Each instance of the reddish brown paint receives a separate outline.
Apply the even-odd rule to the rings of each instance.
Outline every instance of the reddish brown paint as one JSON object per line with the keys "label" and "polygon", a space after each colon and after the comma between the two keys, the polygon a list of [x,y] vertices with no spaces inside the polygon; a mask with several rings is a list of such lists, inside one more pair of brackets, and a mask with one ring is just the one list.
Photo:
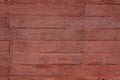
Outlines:
{"label": "reddish brown paint", "polygon": [[0,0],[0,80],[120,80],[120,22],[120,0]]}

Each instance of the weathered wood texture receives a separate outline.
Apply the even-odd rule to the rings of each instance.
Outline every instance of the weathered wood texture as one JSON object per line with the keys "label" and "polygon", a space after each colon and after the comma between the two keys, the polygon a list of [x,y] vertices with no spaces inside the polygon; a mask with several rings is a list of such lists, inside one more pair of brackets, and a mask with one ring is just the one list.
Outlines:
{"label": "weathered wood texture", "polygon": [[0,0],[0,80],[120,80],[120,0]]}

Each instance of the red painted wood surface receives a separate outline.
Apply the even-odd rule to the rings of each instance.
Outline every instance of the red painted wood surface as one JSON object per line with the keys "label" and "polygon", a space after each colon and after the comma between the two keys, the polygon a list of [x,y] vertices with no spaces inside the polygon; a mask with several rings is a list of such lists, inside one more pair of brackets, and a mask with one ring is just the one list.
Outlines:
{"label": "red painted wood surface", "polygon": [[0,80],[120,80],[120,0],[0,0]]}

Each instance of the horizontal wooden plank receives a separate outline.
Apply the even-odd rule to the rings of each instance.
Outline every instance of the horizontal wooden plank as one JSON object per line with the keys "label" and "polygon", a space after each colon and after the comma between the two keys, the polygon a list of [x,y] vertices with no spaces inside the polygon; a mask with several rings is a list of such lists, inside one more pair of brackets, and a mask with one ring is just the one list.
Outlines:
{"label": "horizontal wooden plank", "polygon": [[110,41],[116,40],[120,40],[120,30],[118,29],[91,29],[91,31],[88,27],[88,29],[14,29],[12,30],[13,36],[11,36],[12,38],[12,40],[67,40],[71,41],[76,40],[81,40],[81,41],[85,40],[86,41],[93,40],[97,41],[95,40],[101,41],[99,40],[107,41],[108,39],[108,41],[112,40]]}
{"label": "horizontal wooden plank", "polygon": [[[65,65],[59,66],[60,67],[53,65],[55,66],[50,66],[46,65],[48,66],[43,65],[45,66],[41,65],[41,67],[39,64],[39,68],[37,65],[37,67],[34,65],[30,66],[32,65],[14,65],[12,69],[12,74],[15,75],[25,76],[24,75],[30,76],[33,75],[31,76],[39,75],[39,77],[42,73],[42,76],[48,76],[48,73],[50,76],[52,72],[52,76],[56,74],[56,72],[58,77],[58,74],[59,73],[59,74],[63,72],[68,71],[65,73],[69,74],[67,76],[69,77],[68,80],[80,79],[93,80],[97,80],[98,78],[101,79],[112,80],[110,79],[115,80],[115,79],[119,80],[119,70],[120,68],[118,64],[118,66],[116,65],[117,66],[111,65],[100,66],[102,67],[98,66],[63,66]],[[34,78],[36,77],[18,77],[15,79],[27,79],[25,80],[29,79],[33,79],[34,80],[39,79],[38,77]],[[44,80],[46,78],[40,78]],[[101,77],[98,76],[102,75],[101,76]],[[60,75],[59,76],[63,76],[61,75]],[[54,67],[54,71],[53,69]],[[71,73],[71,77],[70,75]],[[65,79],[67,79],[66,77]],[[60,73],[59,72],[59,70],[60,72]]]}
{"label": "horizontal wooden plank", "polygon": [[10,75],[9,66],[8,64],[0,64],[0,76],[6,76]]}
{"label": "horizontal wooden plank", "polygon": [[94,41],[98,40],[96,41],[119,41],[120,39],[120,30],[118,29],[88,29],[90,28],[84,29],[85,28],[81,29],[83,28],[79,29],[11,29],[13,30],[9,29],[0,29],[0,40],[64,40],[75,41],[73,40],[77,41],[75,40],[85,41],[83,40],[87,41],[91,41],[90,40]]}
{"label": "horizontal wooden plank", "polygon": [[120,4],[120,0],[86,0],[86,3],[91,4],[91,3],[94,4]]}
{"label": "horizontal wooden plank", "polygon": [[83,79],[88,80],[98,80],[100,78],[96,77],[80,77],[72,76],[67,79],[69,80],[85,80]]}
{"label": "horizontal wooden plank", "polygon": [[110,16],[108,17],[112,16],[119,17],[120,15],[119,16],[120,12],[119,8],[120,10],[120,5],[86,5],[85,10],[85,15],[88,16]]}
{"label": "horizontal wooden plank", "polygon": [[35,76],[34,77],[28,76],[13,76],[9,79],[14,80],[69,80],[68,77],[64,77],[60,76],[59,78],[59,76],[55,77],[46,77],[48,76],[44,77],[40,76],[41,77]]}
{"label": "horizontal wooden plank", "polygon": [[93,40],[100,41],[98,40],[102,41],[100,40],[107,41],[111,41],[112,40],[113,41],[120,40],[120,30],[118,29],[103,29],[99,30],[101,29],[98,29],[94,30],[88,30],[83,32],[83,37],[82,35],[84,41],[85,40]]}
{"label": "horizontal wooden plank", "polygon": [[10,28],[23,29],[31,29],[29,28],[36,29],[67,29],[65,28],[69,29],[73,28],[80,29],[83,27],[86,29],[90,29],[93,28],[97,29],[106,28],[120,28],[120,22],[119,24],[120,18],[118,17],[86,17],[82,18],[76,17],[63,17],[65,18],[61,17],[35,17],[31,16],[33,17],[29,16],[18,16],[14,17],[10,17],[9,18],[8,17],[9,21]]}
{"label": "horizontal wooden plank", "polygon": [[[27,76],[11,76],[10,79],[13,80],[31,80],[29,79],[36,80],[44,80],[48,79],[59,80],[72,80],[77,79],[81,79],[85,80],[83,79],[88,80],[96,80],[100,79],[111,80],[120,80],[120,77],[100,77],[102,78],[96,77],[61,77],[63,76],[57,77],[59,76],[55,77],[46,77],[48,76],[44,77],[40,77],[36,76],[35,77]],[[0,80],[8,80],[9,78],[5,76],[6,77],[0,77]]]}
{"label": "horizontal wooden plank", "polygon": [[[98,80],[98,78],[96,77],[74,77],[70,76],[66,77],[61,76],[53,77],[46,77],[48,76],[44,77],[40,77],[36,76],[32,77],[28,76],[13,76],[9,79],[14,80],[31,80],[29,79],[36,80],[50,80],[48,79],[57,80],[80,80],[78,79],[85,80],[83,79],[88,80]],[[120,78],[114,78],[118,80]],[[105,79],[109,79],[108,78],[105,78]],[[111,79],[113,78],[109,78],[110,79]]]}
{"label": "horizontal wooden plank", "polygon": [[101,79],[110,80],[120,80],[120,77],[101,77]]}
{"label": "horizontal wooden plank", "polygon": [[83,15],[83,10],[84,12],[83,8],[83,5],[75,6],[60,5],[54,4],[55,5],[49,4],[9,4],[9,14],[12,15],[33,15],[38,16],[36,15],[43,16],[79,16]]}
{"label": "horizontal wooden plank", "polygon": [[71,80],[98,80],[100,78],[98,77],[86,77],[84,76],[85,77],[78,76],[80,77],[76,76],[72,76],[68,79]]}
{"label": "horizontal wooden plank", "polygon": [[107,42],[101,41],[100,41],[96,42],[98,41],[94,42],[95,41],[89,42],[90,41],[86,42],[85,41],[84,48],[84,52],[87,53],[119,53],[120,52],[119,47],[120,49],[120,42],[118,41],[107,41],[109,42],[105,41]]}
{"label": "horizontal wooden plank", "polygon": [[89,80],[89,77],[98,77],[100,72],[100,67],[98,66],[76,66],[72,65],[74,66],[66,65],[14,65],[13,63],[11,73],[14,75],[20,76],[24,76],[24,75],[29,76],[33,75],[31,76],[66,76],[72,79],[69,80],[73,80],[72,77],[75,77],[77,80],[77,77],[81,79],[81,78],[85,78]]}
{"label": "horizontal wooden plank", "polygon": [[113,66],[115,65],[106,66],[106,65],[102,67],[101,72],[101,76],[104,77],[118,77],[119,79],[120,75],[120,65],[117,65]]}
{"label": "horizontal wooden plank", "polygon": [[60,30],[56,29],[26,29],[28,30],[24,29],[14,29],[13,31],[13,35],[15,36],[12,36],[12,40],[83,40],[83,36],[82,31],[80,35],[80,33],[76,33],[78,32],[74,30],[58,29]]}
{"label": "horizontal wooden plank", "polygon": [[12,62],[12,63],[17,64],[82,64],[83,62],[83,55],[79,54],[60,54],[62,53],[58,54],[42,54],[40,53],[39,55],[35,55],[34,52],[31,56],[28,52],[28,54],[23,53],[25,54],[21,54],[13,53],[11,54],[15,54],[11,56],[13,57]]}
{"label": "horizontal wooden plank", "polygon": [[11,50],[13,52],[81,52],[83,45],[78,42],[73,42],[65,41],[67,42],[63,41],[12,41]]}
{"label": "horizontal wooden plank", "polygon": [[22,76],[68,76],[70,73],[69,66],[64,66],[50,65],[52,66],[48,65],[11,65],[12,69],[11,68],[11,73],[12,75],[16,75],[19,76],[17,75]]}
{"label": "horizontal wooden plank", "polygon": [[13,52],[20,52],[22,53],[27,52],[31,53],[35,52],[33,53],[37,52],[35,53],[40,52],[50,52],[55,53],[59,52],[57,53],[62,52],[72,52],[76,53],[75,52],[81,53],[85,52],[84,53],[88,52],[86,53],[119,53],[120,51],[120,42],[116,41],[110,41],[106,42],[102,41],[97,42],[96,40],[95,42],[93,41],[88,42],[90,41],[12,41],[11,50]]}
{"label": "horizontal wooden plank", "polygon": [[[87,80],[98,80],[100,78],[96,77],[77,77],[70,75],[72,76],[56,76],[58,77],[54,76],[55,77],[51,76],[43,76],[45,77],[39,76],[40,77],[36,76],[13,76],[9,79],[14,80],[31,80],[29,79],[36,80],[48,80],[46,79],[50,80],[48,79],[55,80],[81,80],[79,79],[84,80],[84,79]],[[104,78],[107,80],[112,79],[114,78],[110,78]],[[115,80],[115,79],[118,80],[120,78],[115,78],[113,79]]]}
{"label": "horizontal wooden plank", "polygon": [[31,16],[33,17],[29,16],[19,16],[15,17],[9,17],[9,22],[10,28],[17,28],[15,29],[21,28],[19,29],[24,28],[22,29],[26,28],[24,29],[28,28],[27,29],[32,28],[39,29],[37,28],[42,29],[62,29],[74,27],[79,27],[83,25],[82,23],[83,19],[82,18],[74,17],[76,18],[70,17],[35,17]]}
{"label": "horizontal wooden plank", "polygon": [[71,69],[71,76],[73,76],[73,80],[76,79],[80,79],[83,80],[81,79],[85,80],[83,79],[89,80],[93,80],[91,79],[96,80],[96,78],[100,76],[100,66],[72,66]]}
{"label": "horizontal wooden plank", "polygon": [[115,53],[111,54],[113,53],[101,54],[96,54],[98,53],[94,54],[89,53],[85,55],[85,60],[84,60],[86,65],[102,65],[100,64],[105,65],[119,65],[120,63],[120,54],[119,53]]}
{"label": "horizontal wooden plank", "polygon": [[74,6],[79,5],[84,3],[84,0],[11,0],[7,2],[12,3],[22,3],[23,4],[28,3],[26,4],[30,3],[28,4],[38,3],[51,4],[59,4],[72,5],[76,5]]}
{"label": "horizontal wooden plank", "polygon": [[86,28],[90,30],[91,28],[94,29],[94,28],[97,29],[119,29],[120,28],[119,24],[120,26],[120,17],[85,17],[84,22],[85,29]]}

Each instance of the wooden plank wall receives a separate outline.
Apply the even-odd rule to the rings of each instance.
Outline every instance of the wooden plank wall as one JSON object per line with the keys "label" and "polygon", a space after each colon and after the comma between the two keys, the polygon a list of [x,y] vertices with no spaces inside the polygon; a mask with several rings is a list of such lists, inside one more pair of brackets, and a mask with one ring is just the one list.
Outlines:
{"label": "wooden plank wall", "polygon": [[0,80],[120,80],[120,0],[0,0]]}

